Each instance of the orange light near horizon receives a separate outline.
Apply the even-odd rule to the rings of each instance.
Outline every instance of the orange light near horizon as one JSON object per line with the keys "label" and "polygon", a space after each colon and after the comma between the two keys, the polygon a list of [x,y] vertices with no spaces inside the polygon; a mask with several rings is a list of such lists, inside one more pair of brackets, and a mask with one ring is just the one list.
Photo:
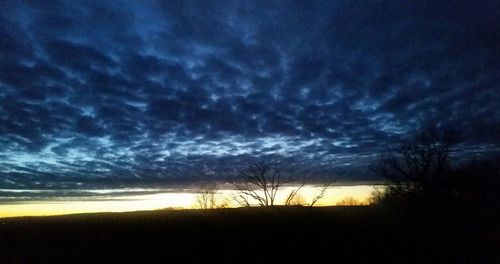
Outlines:
{"label": "orange light near horizon", "polygon": [[[95,200],[61,201],[50,201],[44,200],[40,201],[20,202],[9,204],[0,204],[0,217],[29,216],[40,216],[82,213],[113,212],[119,212],[173,208],[186,209],[195,208],[197,193],[187,192],[166,192],[149,194],[120,196]],[[365,201],[370,198],[374,185],[355,185],[353,186],[333,186],[329,187],[324,196],[315,206],[324,206],[335,205],[344,198],[351,197],[359,201]],[[320,191],[321,187],[311,186],[303,186],[299,193],[305,203],[309,203]],[[277,198],[278,203],[282,203],[290,192],[298,187],[296,186],[286,186],[281,189]],[[221,197],[226,197],[229,201],[231,196],[238,192],[234,190],[219,190],[218,192]],[[236,204],[230,202],[229,207],[236,207]]]}

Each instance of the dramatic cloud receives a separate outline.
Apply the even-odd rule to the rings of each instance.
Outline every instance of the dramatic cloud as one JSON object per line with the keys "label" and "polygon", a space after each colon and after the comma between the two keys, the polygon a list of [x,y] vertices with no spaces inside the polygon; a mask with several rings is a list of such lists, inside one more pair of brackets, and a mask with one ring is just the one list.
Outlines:
{"label": "dramatic cloud", "polygon": [[497,1],[355,1],[11,1],[1,1],[0,6],[0,188],[71,187],[83,185],[144,184],[213,179],[225,179],[250,161],[261,158],[277,158],[296,173],[312,178],[333,177],[343,180],[371,179],[364,171],[374,157],[408,134],[432,124],[458,131],[463,142],[456,150],[457,154],[467,152],[485,156],[500,150],[500,104],[498,100],[500,77],[500,7]]}

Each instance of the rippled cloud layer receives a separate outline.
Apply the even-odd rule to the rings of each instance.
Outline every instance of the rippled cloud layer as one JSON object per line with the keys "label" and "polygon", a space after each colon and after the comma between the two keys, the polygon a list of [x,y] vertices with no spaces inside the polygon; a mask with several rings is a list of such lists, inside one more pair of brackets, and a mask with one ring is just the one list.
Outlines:
{"label": "rippled cloud layer", "polygon": [[353,180],[365,177],[362,172],[375,156],[406,134],[431,124],[460,131],[463,143],[457,152],[479,153],[498,150],[500,130],[499,78],[500,68],[500,9],[496,1],[404,1],[300,1],[1,1],[0,11],[0,186],[7,188],[74,186],[81,184],[99,185],[219,179],[232,175],[249,161],[260,158],[279,157],[285,165],[308,177],[342,177]]}

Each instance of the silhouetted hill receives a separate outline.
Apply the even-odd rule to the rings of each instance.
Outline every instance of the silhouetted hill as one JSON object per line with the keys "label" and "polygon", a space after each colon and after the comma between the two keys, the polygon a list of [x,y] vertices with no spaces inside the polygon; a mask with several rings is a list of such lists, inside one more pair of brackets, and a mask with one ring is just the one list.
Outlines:
{"label": "silhouetted hill", "polygon": [[199,262],[228,260],[234,262],[277,258],[281,261],[300,258],[311,259],[327,258],[328,262],[347,261],[351,262],[414,263],[442,262],[453,263],[494,263],[494,255],[499,250],[497,220],[495,216],[486,212],[471,214],[460,214],[452,212],[431,213],[362,206],[358,207],[324,207],[320,208],[296,207],[220,209],[214,210],[162,210],[147,212],[87,214],[47,217],[29,217],[1,219],[0,224],[0,257],[3,263],[120,262],[146,262],[154,260],[165,262],[176,259]]}

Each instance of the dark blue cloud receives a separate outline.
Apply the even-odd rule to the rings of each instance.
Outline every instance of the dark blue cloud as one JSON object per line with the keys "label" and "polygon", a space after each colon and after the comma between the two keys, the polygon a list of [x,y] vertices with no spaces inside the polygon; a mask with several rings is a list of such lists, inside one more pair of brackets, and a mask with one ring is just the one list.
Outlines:
{"label": "dark blue cloud", "polygon": [[455,151],[459,153],[489,154],[500,150],[500,106],[497,99],[500,68],[500,8],[495,1],[445,1],[322,1],[152,1],[148,2],[124,1],[109,3],[102,1],[1,1],[0,13],[0,187],[72,187],[86,185],[156,184],[212,178],[224,179],[252,160],[260,158],[280,158],[286,167],[310,178],[337,177],[347,180],[371,179],[363,171],[377,153],[385,150],[407,134],[432,124],[458,131],[463,142]]}

